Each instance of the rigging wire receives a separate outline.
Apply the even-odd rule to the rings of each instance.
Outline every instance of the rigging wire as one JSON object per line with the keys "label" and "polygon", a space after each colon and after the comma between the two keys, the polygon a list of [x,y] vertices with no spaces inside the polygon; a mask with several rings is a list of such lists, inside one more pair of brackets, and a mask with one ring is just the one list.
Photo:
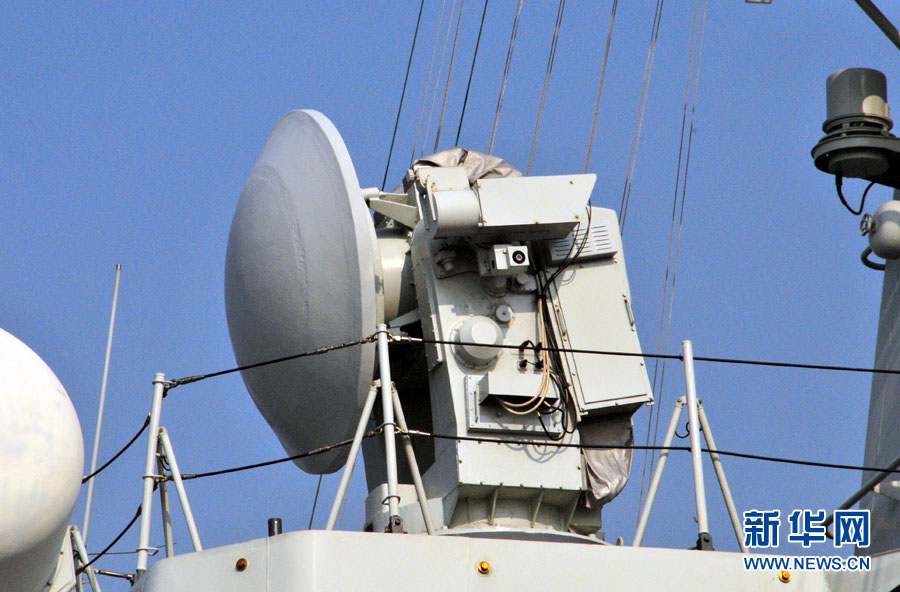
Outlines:
{"label": "rigging wire", "polygon": [[392,138],[386,164],[381,188],[384,192],[398,129],[399,122],[410,72],[415,49],[424,6],[425,0],[421,0],[412,43],[409,55],[408,62],[403,84],[392,136]]}
{"label": "rigging wire", "polygon": [[526,176],[531,175],[533,167],[546,101],[549,90],[550,79],[554,62],[563,15],[565,7],[565,0],[559,0],[557,15],[544,79],[542,89],[535,129],[533,135],[529,159],[526,171]]}
{"label": "rigging wire", "polygon": [[315,494],[310,516],[308,526],[308,530],[312,530],[313,521],[315,514],[318,499],[323,478],[323,474],[319,474],[318,480]]}
{"label": "rigging wire", "polygon": [[441,108],[434,146],[434,152],[437,152],[440,139],[442,126],[447,100],[456,52],[458,38],[465,0],[460,0],[460,5],[451,53],[445,85]]}
{"label": "rigging wire", "polygon": [[[522,438],[514,439],[505,439],[436,433],[411,429],[404,432],[395,427],[398,435],[434,439],[518,446],[535,446],[555,448],[575,448],[581,450],[646,450],[691,452],[691,446],[670,446],[623,444],[590,444]],[[731,457],[800,466],[845,470],[900,473],[900,468],[887,468],[809,460],[728,450],[700,447],[702,452]],[[182,479],[198,479],[226,474],[236,473],[290,461],[296,458],[313,456],[327,452],[338,447],[349,445],[352,440],[348,440],[294,456],[204,473],[182,475]],[[381,424],[364,435],[363,439],[379,436],[386,424]]]}
{"label": "rigging wire", "polygon": [[446,0],[442,0],[440,16],[438,21],[437,28],[438,33],[434,35],[434,41],[428,73],[425,83],[423,86],[424,91],[418,119],[412,152],[410,158],[410,162],[414,162],[416,152],[418,148],[419,136],[421,129],[421,124],[424,116],[425,106],[427,104],[428,90],[431,80],[435,56],[440,36],[439,33],[443,22]]}
{"label": "rigging wire", "polygon": [[[815,364],[798,362],[787,362],[706,356],[698,356],[694,355],[692,360],[702,362],[784,368],[851,372],[877,374],[900,375],[900,369],[890,369],[870,368],[836,365]],[[684,360],[680,354],[652,354],[648,353],[574,348],[553,347],[545,346],[544,348],[551,352],[577,354],[604,355],[626,357],[639,357],[678,360]],[[490,348],[519,350],[520,346],[507,344],[487,344],[472,342],[445,340],[403,336],[394,338],[394,343],[418,343],[475,346]]]}
{"label": "rigging wire", "polygon": [[99,559],[107,554],[132,527],[141,515],[142,511],[142,505],[138,505],[136,512],[129,522],[111,542],[100,552],[95,555],[93,559],[81,566],[76,571],[76,576],[79,576],[83,573],[93,564]]}
{"label": "rigging wire", "polygon": [[[699,70],[706,11],[706,0],[704,0],[703,17],[700,34],[700,46],[696,56],[697,62],[696,72],[694,71],[695,49],[698,13],[700,9],[699,0],[695,0],[690,41],[688,66],[684,93],[682,118],[671,214],[667,251],[666,265],[660,310],[660,314],[656,352],[668,353],[672,309],[674,305],[674,294],[675,272],[672,272],[672,295],[667,307],[667,302],[674,249],[677,270],[678,251],[680,251],[684,193],[682,191],[682,214],[679,220],[677,236],[675,231],[685,143],[688,107],[691,96],[691,83],[694,75],[699,81]],[[663,359],[661,373],[659,359],[654,364],[651,390],[656,396],[655,404],[651,408],[648,417],[646,443],[650,443],[651,431],[653,435],[653,444],[657,443],[659,422],[659,409],[663,400],[665,368],[665,361]],[[657,456],[645,453],[643,461],[639,502],[640,507],[643,497],[647,466],[649,455],[651,473]],[[689,134],[692,138],[694,110],[696,103],[696,84],[691,111],[691,122]],[[668,307],[668,322],[665,321]],[[687,164],[684,173],[687,177]]]}
{"label": "rigging wire", "polygon": [[336,345],[323,347],[291,355],[260,362],[235,367],[211,373],[189,376],[168,381],[167,390],[183,385],[240,371],[307,357],[324,354],[330,352],[368,343],[374,342],[377,334],[373,334],[364,338],[343,343]]}
{"label": "rigging wire", "polygon": [[150,421],[149,413],[141,427],[127,443],[115,454],[107,461],[93,472],[83,477],[81,483],[83,484],[89,481],[95,477],[119,458],[124,452],[128,450],[141,435],[148,426]]}
{"label": "rigging wire", "polygon": [[435,80],[430,107],[421,149],[420,153],[420,157],[424,156],[425,143],[427,142],[436,98],[442,72],[444,60],[446,53],[447,45],[449,41],[453,17],[456,6],[456,0],[452,0],[450,16],[449,15],[447,30],[445,36],[438,71]]}
{"label": "rigging wire", "polygon": [[490,138],[488,150],[488,154],[493,154],[493,150],[499,123],[505,93],[517,34],[518,27],[524,2],[524,0],[518,0],[515,16],[514,17],[504,70],[501,80],[501,85]]}
{"label": "rigging wire", "polygon": [[642,87],[630,154],[627,174],[619,211],[620,233],[624,233],[624,229],[626,220],[638,150],[654,61],[663,8],[664,0],[657,0],[653,23],[651,30],[651,36],[646,59]]}
{"label": "rigging wire", "polygon": [[605,75],[610,49],[618,0],[613,0],[604,55],[602,61],[601,69],[590,134],[585,164],[584,173],[588,172],[599,109],[601,96],[604,83]]}
{"label": "rigging wire", "polygon": [[[225,469],[193,474],[182,473],[182,480],[190,480],[222,475],[275,465],[284,463],[299,459],[316,456],[338,448],[348,446],[352,443],[352,439],[347,439],[336,443],[294,455],[273,460]],[[378,434],[381,428],[377,428],[367,433],[365,437],[369,437]],[[171,474],[166,479],[172,480]]]}
{"label": "rigging wire", "polygon": [[484,0],[484,5],[478,32],[466,89],[461,111],[457,132],[454,145],[458,146],[465,113],[477,58],[488,5],[488,0]]}
{"label": "rigging wire", "polygon": [[[511,445],[565,448],[577,448],[581,450],[626,450],[691,451],[690,446],[603,445],[592,445],[568,442],[525,439],[500,439],[471,436],[448,435],[415,430],[409,430],[404,432],[397,430],[400,435],[425,438],[484,443],[494,443],[507,446]],[[800,466],[846,470],[900,473],[900,468],[893,469],[807,460],[718,449],[704,448],[700,451],[725,456]],[[353,440],[346,440],[328,446],[284,458],[204,473],[182,475],[182,479],[196,479],[245,471],[286,462],[296,459],[322,454],[336,448],[349,445]],[[96,561],[108,553],[112,548],[130,529],[141,515],[142,508],[140,504],[133,517],[112,542],[108,545],[90,561],[79,568],[76,573],[81,574]],[[363,436],[369,438],[378,435],[386,424],[382,424]],[[168,479],[173,479],[169,474]]]}
{"label": "rigging wire", "polygon": [[[697,59],[692,100],[691,113],[688,129],[688,136],[684,174],[682,179],[681,198],[675,253],[672,272],[672,279],[667,316],[664,354],[668,350],[674,301],[681,242],[682,238],[687,186],[689,174],[697,99],[699,90],[700,67],[701,63],[707,11],[708,0],[704,0]],[[654,432],[654,445],[657,441],[659,424],[659,414],[657,414]],[[660,380],[660,389],[662,390],[664,384],[665,370],[665,362],[663,362]]]}
{"label": "rigging wire", "polygon": [[[900,375],[900,369],[889,369],[820,364],[706,356],[693,356],[693,361],[757,366],[877,374]],[[210,373],[190,376],[173,380],[168,382],[168,389],[244,370],[322,354],[375,341],[376,333],[362,339],[331,346],[323,347],[292,355]],[[680,354],[654,354],[643,352],[634,352],[543,346],[548,352],[615,356],[626,357],[640,357],[654,359],[662,359],[683,360]],[[390,340],[394,344],[415,343],[457,345],[466,345],[490,348],[519,350],[522,346],[509,344],[488,344],[472,342],[391,335]]]}
{"label": "rigging wire", "polygon": [[[184,377],[167,382],[166,393],[176,387],[240,371],[327,353],[372,342],[377,338],[374,334],[364,338],[336,345],[323,347],[292,355],[209,373]],[[894,375],[900,375],[900,370],[792,362],[785,362],[704,356],[693,356],[694,361],[783,368]],[[233,468],[196,474],[183,474],[181,479],[186,480],[219,475],[278,464],[321,454],[351,444],[352,440],[348,439],[328,446],[280,459]],[[548,353],[558,354],[565,353],[680,360],[683,356],[676,354],[655,354],[635,352],[612,351],[559,347],[547,344],[540,347],[541,354]],[[399,336],[390,336],[391,342],[395,344],[425,343],[432,344],[465,345],[521,350],[522,345],[490,344]],[[83,477],[82,483],[93,478],[120,457],[139,437],[149,424],[149,416],[127,444],[108,461],[92,474]],[[550,374],[561,393],[565,394],[568,390],[555,373]],[[664,448],[643,446],[632,448],[636,450],[660,450]],[[378,428],[368,434],[377,433]]]}

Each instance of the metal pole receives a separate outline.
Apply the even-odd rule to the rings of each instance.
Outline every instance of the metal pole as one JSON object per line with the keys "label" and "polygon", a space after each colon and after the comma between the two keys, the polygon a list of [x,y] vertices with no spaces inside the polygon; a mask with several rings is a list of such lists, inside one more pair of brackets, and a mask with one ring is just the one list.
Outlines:
{"label": "metal pole", "polygon": [[148,428],[148,438],[143,479],[143,492],[141,508],[141,521],[139,542],[137,550],[137,561],[135,573],[135,581],[140,580],[147,568],[148,563],[152,505],[152,497],[156,476],[155,471],[159,441],[159,428],[162,403],[166,382],[164,373],[156,373],[153,381],[154,389]]}
{"label": "metal pole", "polygon": [[663,443],[663,449],[660,454],[649,486],[648,495],[641,513],[632,545],[637,547],[641,546],[644,534],[662,475],[670,452],[669,448],[673,441],[677,427],[678,422],[684,406],[685,401],[685,397],[680,397],[676,400],[672,415]]}
{"label": "metal pole", "polygon": [[186,523],[194,550],[199,551],[203,550],[192,512],[184,486],[182,478],[168,433],[165,428],[160,428],[159,433],[159,438],[163,449],[163,453],[166,457],[170,467],[177,494],[181,504]]}
{"label": "metal pole", "polygon": [[699,417],[693,361],[692,344],[688,339],[682,342],[682,350],[686,388],[686,400],[688,411],[691,455],[698,528],[698,549],[711,548],[706,503],[701,451]]}
{"label": "metal pole", "polygon": [[387,498],[391,522],[393,526],[395,517],[399,516],[398,478],[395,437],[394,408],[392,401],[390,368],[388,346],[388,333],[386,324],[379,324],[377,328],[377,340],[382,408],[383,413],[384,439],[388,493]]}
{"label": "metal pole", "polygon": [[175,555],[174,550],[171,516],[171,511],[170,500],[168,492],[167,477],[161,458],[157,457],[157,464],[158,472],[163,478],[159,481],[160,497],[161,513],[163,524],[163,528],[166,557],[171,557]]}
{"label": "metal pole", "polygon": [[719,455],[716,451],[717,449],[702,402],[698,402],[699,408],[699,419],[702,431],[708,447],[710,450],[709,454],[713,464],[731,522],[737,539],[738,545],[742,553],[747,553],[748,551],[744,543],[744,537],[741,524],[730,489],[728,485],[723,466]]}
{"label": "metal pole", "polygon": [[422,513],[427,532],[430,536],[435,534],[432,518],[427,503],[427,499],[421,477],[414,451],[408,432],[408,428],[397,391],[392,384],[392,396],[394,408],[398,425],[401,431],[401,438],[409,467],[411,472],[418,500]]}
{"label": "metal pole", "polygon": [[[116,265],[114,292],[112,302],[101,387],[92,453],[89,475],[95,473],[98,463],[98,457],[102,428],[111,354],[115,323],[121,271],[121,265]],[[85,506],[85,510],[82,531],[83,540],[86,544],[90,522],[95,479],[91,479],[88,484]]]}
{"label": "metal pole", "polygon": [[366,398],[363,409],[350,450],[332,507],[326,525],[325,530],[333,530],[337,519],[340,507],[345,495],[347,486],[353,471],[358,453],[365,431],[366,426],[371,415],[375,400],[378,390],[377,385],[373,383]]}
{"label": "metal pole", "polygon": [[[77,554],[79,557],[82,565],[87,565],[89,558],[83,539],[76,526],[72,525],[70,529],[71,540]],[[87,568],[84,573],[86,573],[93,592],[102,592],[97,582],[95,574],[91,568]],[[81,581],[80,574],[77,582]]]}
{"label": "metal pole", "polygon": [[[844,510],[848,509],[857,503],[877,485],[894,472],[900,465],[900,456],[898,456],[882,471],[876,474],[840,506],[838,510]],[[834,519],[833,511],[822,523],[826,528],[831,525]]]}

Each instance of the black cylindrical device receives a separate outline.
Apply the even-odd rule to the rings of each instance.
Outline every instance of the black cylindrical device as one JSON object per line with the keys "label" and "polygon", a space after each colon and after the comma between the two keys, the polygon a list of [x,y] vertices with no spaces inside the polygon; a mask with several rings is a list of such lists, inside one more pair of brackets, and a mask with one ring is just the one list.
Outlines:
{"label": "black cylindrical device", "polygon": [[847,68],[833,73],[827,78],[826,85],[827,119],[823,124],[823,131],[829,133],[839,126],[850,124],[882,127],[886,131],[892,127],[887,99],[887,85],[885,75],[880,71],[868,68]]}

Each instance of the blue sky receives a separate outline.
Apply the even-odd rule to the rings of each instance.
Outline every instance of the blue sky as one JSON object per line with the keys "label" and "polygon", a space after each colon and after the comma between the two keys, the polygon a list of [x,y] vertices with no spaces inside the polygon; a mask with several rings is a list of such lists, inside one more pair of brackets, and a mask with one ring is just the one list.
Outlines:
{"label": "blue sky", "polygon": [[[298,5],[147,4],[127,9],[104,5],[3,5],[0,9],[0,185],[7,210],[0,227],[0,325],[33,347],[58,374],[79,413],[90,457],[115,263],[124,265],[101,460],[116,450],[140,425],[149,408],[153,373],[177,377],[233,366],[223,305],[223,268],[229,225],[239,193],[274,123],[290,108],[312,108],[324,112],[341,131],[363,186],[380,185],[419,3],[392,4],[309,2]],[[808,152],[822,134],[825,77],[843,67],[868,66],[886,72],[890,97],[898,89],[897,51],[852,2],[775,2],[767,6],[713,2],[709,5],[670,346],[691,338],[696,354],[871,366],[882,275],[860,265],[857,224],[835,197],[832,178],[815,170]],[[698,364],[696,380],[720,448],[844,463],[862,463],[869,376]],[[694,3],[669,2],[664,10],[624,239],[638,329],[645,351],[656,349]],[[611,2],[567,3],[535,164],[534,174],[582,172]],[[166,402],[163,415],[185,473],[277,458],[284,453],[256,410],[237,375],[176,389]],[[203,543],[209,547],[265,535],[267,517],[281,516],[288,531],[307,527],[317,478],[283,466],[188,483]],[[622,196],[654,4],[648,0],[619,4],[590,170],[598,176],[593,205],[616,208]],[[494,152],[523,169],[527,164],[557,3],[531,1],[525,5]],[[726,458],[725,466],[739,509],[833,508],[859,486],[859,474]],[[460,144],[486,151],[515,3],[491,2]],[[143,444],[130,451],[98,481],[89,547],[97,551],[127,522],[139,500]],[[696,541],[688,456],[676,453],[669,463],[645,543],[686,548]],[[399,180],[412,152],[441,3],[427,0],[389,181]],[[483,4],[465,3],[442,138],[454,137]],[[631,483],[604,512],[606,537],[632,539],[638,508],[643,455],[637,453]],[[718,549],[736,548],[711,472],[707,476],[712,532]],[[663,427],[683,386],[680,365],[668,365],[660,407]],[[356,476],[344,528],[360,527],[362,475]],[[314,525],[322,527],[339,476],[326,476]],[[636,440],[646,437],[649,408],[635,414]],[[104,567],[132,571],[134,557],[112,556]],[[888,188],[873,188],[867,212],[891,197]],[[176,518],[179,552],[190,548],[186,533]],[[138,534],[135,527],[117,549],[134,549]],[[432,145],[441,99],[438,95],[428,145]],[[857,197],[863,185],[848,181],[844,191]],[[449,47],[438,88],[442,93],[449,60]],[[72,522],[80,525],[84,502],[79,502]],[[900,10],[882,7],[898,23]]]}

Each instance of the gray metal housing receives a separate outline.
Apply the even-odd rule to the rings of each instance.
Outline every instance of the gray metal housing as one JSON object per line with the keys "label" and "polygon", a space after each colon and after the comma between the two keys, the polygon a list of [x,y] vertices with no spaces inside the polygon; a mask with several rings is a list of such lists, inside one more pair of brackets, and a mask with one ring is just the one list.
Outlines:
{"label": "gray metal housing", "polygon": [[[588,432],[591,444],[629,443],[631,435],[630,413],[652,398],[643,358],[560,353],[559,368],[568,386],[566,395],[555,382],[546,389],[546,404],[557,407],[562,396],[569,402],[556,412],[516,414],[508,403],[523,405],[541,391],[542,377],[532,345],[548,341],[542,337],[538,277],[545,281],[564,263],[565,269],[548,287],[546,297],[550,321],[546,329],[560,348],[640,353],[618,226],[614,211],[588,206],[594,175],[469,180],[464,168],[419,165],[405,178],[406,199],[391,195],[392,207],[383,206],[385,198],[370,198],[370,205],[393,220],[394,238],[401,227],[408,233],[409,253],[402,254],[414,277],[416,310],[388,320],[398,331],[423,337],[427,342],[392,356],[392,375],[404,404],[411,427],[462,438],[479,437],[513,444],[446,439],[418,440],[416,450],[432,514],[443,529],[464,532],[532,529],[590,534],[600,528],[600,507],[622,489],[630,471],[631,451],[583,451],[577,448],[545,446],[551,439],[577,445]],[[364,444],[368,488],[366,529],[381,532],[388,524],[382,447],[375,438]],[[400,512],[407,532],[425,531],[410,481],[401,465]],[[382,260],[385,269],[399,266]],[[498,342],[512,349],[491,348]]]}

